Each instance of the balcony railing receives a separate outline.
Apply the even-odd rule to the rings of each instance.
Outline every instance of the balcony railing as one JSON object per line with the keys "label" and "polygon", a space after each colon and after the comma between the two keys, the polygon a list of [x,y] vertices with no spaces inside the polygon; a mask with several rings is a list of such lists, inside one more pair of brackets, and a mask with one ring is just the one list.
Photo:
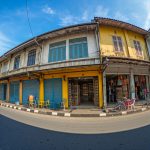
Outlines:
{"label": "balcony railing", "polygon": [[46,70],[50,69],[48,70],[59,68],[66,68],[71,67],[82,66],[95,65],[100,64],[100,60],[98,56],[97,58],[89,58],[77,59],[65,61],[57,62],[50,63],[44,64],[39,64],[31,66],[27,66],[27,67],[20,68],[16,70],[6,71],[8,72],[2,73],[0,74],[0,78],[1,78],[5,77],[19,74],[27,72],[36,71]]}

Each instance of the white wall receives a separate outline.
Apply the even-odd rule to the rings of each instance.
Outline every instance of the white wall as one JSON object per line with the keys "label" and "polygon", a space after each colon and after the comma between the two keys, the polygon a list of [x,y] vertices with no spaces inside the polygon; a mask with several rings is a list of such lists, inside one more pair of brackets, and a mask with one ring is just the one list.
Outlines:
{"label": "white wall", "polygon": [[49,47],[49,45],[53,43],[62,41],[66,40],[66,60],[70,59],[69,58],[69,39],[71,39],[83,37],[87,37],[88,49],[88,53],[90,58],[97,57],[98,57],[98,50],[96,42],[96,38],[95,37],[94,32],[90,32],[92,33],[83,34],[79,34],[67,36],[51,40],[46,40],[48,41],[43,42],[43,49],[42,53],[41,64],[45,64],[48,63]]}
{"label": "white wall", "polygon": [[32,46],[28,48],[21,50],[18,52],[12,55],[12,57],[8,62],[7,68],[4,69],[4,62],[0,63],[2,64],[2,68],[1,71],[5,70],[5,71],[9,69],[9,71],[12,71],[14,68],[14,61],[16,56],[20,55],[20,64],[19,68],[22,68],[27,66],[28,56],[28,52],[31,50],[36,49],[36,56],[35,65],[38,64],[46,64],[48,63],[49,47],[50,44],[53,43],[66,40],[66,60],[70,59],[69,58],[69,39],[71,39],[83,37],[87,37],[88,49],[88,54],[90,58],[94,58],[99,56],[98,51],[97,45],[96,42],[96,38],[94,32],[88,32],[90,33],[79,34],[71,35],[63,37],[58,37],[52,40],[43,41],[42,46],[42,53],[40,47],[36,46]]}
{"label": "white wall", "polygon": [[2,64],[1,74],[2,73],[9,71],[8,70],[9,61],[7,60],[6,62],[5,60]]}

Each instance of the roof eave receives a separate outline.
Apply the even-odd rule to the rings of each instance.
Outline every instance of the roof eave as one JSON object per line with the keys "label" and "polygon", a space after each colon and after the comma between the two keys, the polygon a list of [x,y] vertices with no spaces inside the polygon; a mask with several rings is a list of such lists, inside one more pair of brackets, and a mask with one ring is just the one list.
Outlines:
{"label": "roof eave", "polygon": [[105,25],[110,26],[117,27],[128,30],[141,34],[145,36],[149,33],[147,30],[143,29],[132,24],[117,20],[108,18],[96,17],[95,16],[94,21],[99,23],[101,25]]}
{"label": "roof eave", "polygon": [[[87,23],[74,25],[62,28],[48,32],[45,33],[32,38],[32,39],[26,41],[15,47],[3,54],[0,58],[0,62],[4,60],[5,59],[16,52],[17,52],[34,44],[36,44],[35,38],[38,41],[44,40],[48,38],[58,37],[63,36],[67,33],[66,32],[69,34],[70,32],[70,34],[74,32],[72,31],[76,31],[76,33],[80,31],[80,32],[83,32],[89,30],[94,30],[95,26],[96,28],[96,23],[92,22],[94,23]],[[87,27],[94,27],[90,29],[90,28]],[[81,31],[80,29],[79,31],[79,27],[81,29]],[[86,29],[84,30],[82,30],[82,29]],[[60,33],[61,31],[61,35]]]}

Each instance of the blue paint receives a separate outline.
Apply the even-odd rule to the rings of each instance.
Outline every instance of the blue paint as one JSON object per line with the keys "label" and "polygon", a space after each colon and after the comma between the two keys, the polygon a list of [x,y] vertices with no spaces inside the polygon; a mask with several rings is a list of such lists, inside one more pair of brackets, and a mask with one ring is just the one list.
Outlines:
{"label": "blue paint", "polygon": [[19,101],[19,81],[15,81],[17,82],[11,82],[10,85],[10,101],[11,103],[15,103],[15,102]]}
{"label": "blue paint", "polygon": [[54,62],[66,60],[66,41],[61,41],[63,42],[59,42],[51,44],[50,43],[49,56],[49,60],[48,58],[49,62]]}
{"label": "blue paint", "polygon": [[7,92],[7,84],[6,83],[2,83],[1,85],[0,83],[0,100],[6,100]]}
{"label": "blue paint", "polygon": [[1,83],[0,86],[0,100],[3,100],[3,87]]}
{"label": "blue paint", "polygon": [[69,58],[71,59],[84,58],[88,57],[88,50],[87,39],[85,36],[84,38],[80,38],[72,39],[69,40]]}
{"label": "blue paint", "polygon": [[29,95],[33,95],[36,101],[37,100],[39,99],[39,80],[37,79],[35,80],[27,80],[23,81],[23,98],[22,102],[23,104],[27,104],[28,102],[28,97]]}
{"label": "blue paint", "polygon": [[48,79],[44,80],[44,90],[45,88],[44,93],[44,100],[50,100],[50,103],[52,108],[56,108],[62,101],[62,79],[60,78],[56,78],[52,79]]}

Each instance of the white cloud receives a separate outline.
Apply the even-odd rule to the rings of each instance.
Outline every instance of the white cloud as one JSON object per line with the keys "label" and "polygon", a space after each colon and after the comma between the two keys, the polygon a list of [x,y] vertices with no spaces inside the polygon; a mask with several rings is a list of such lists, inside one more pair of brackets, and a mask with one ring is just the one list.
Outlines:
{"label": "white cloud", "polygon": [[132,15],[131,16],[132,18],[137,20],[141,20],[141,16],[138,14],[134,12],[130,14]]}
{"label": "white cloud", "polygon": [[144,26],[145,29],[149,29],[150,27],[150,1],[146,1],[144,4],[146,12],[146,16]]}
{"label": "white cloud", "polygon": [[90,20],[89,19],[89,12],[86,10],[85,10],[82,15],[81,19],[84,21]]}
{"label": "white cloud", "polygon": [[79,18],[72,15],[67,15],[63,16],[60,18],[61,22],[60,24],[61,26],[65,26],[75,24],[79,22],[80,22]]}
{"label": "white cloud", "polygon": [[92,10],[91,9],[87,9],[82,12],[79,16],[75,16],[69,13],[68,14],[64,14],[62,15],[61,13],[60,18],[61,22],[60,24],[61,26],[65,26],[79,23],[86,22],[90,22],[91,20],[91,18],[92,20],[94,16],[101,17],[108,17],[108,15],[109,9],[106,8],[100,5],[97,6],[97,7]]}
{"label": "white cloud", "polygon": [[127,22],[129,20],[126,16],[121,13],[122,12],[117,11],[114,16],[115,17],[113,18],[118,20]]}
{"label": "white cloud", "polygon": [[95,10],[94,16],[95,15],[97,17],[108,17],[109,9],[104,7],[100,5],[98,5]]}
{"label": "white cloud", "polygon": [[51,15],[55,14],[55,11],[50,7],[46,5],[46,6],[43,7],[42,10],[44,13]]}
{"label": "white cloud", "polygon": [[0,56],[10,49],[15,43],[7,37],[4,33],[0,31]]}

